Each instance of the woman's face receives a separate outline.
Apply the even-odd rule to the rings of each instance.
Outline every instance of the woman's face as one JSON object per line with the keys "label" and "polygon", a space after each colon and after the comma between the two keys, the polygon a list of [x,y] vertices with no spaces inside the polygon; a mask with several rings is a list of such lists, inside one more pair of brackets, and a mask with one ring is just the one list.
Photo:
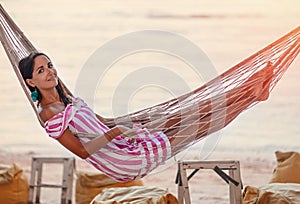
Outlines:
{"label": "woman's face", "polygon": [[33,87],[37,87],[40,90],[46,89],[50,89],[58,85],[58,81],[57,72],[52,63],[46,56],[40,55],[41,56],[37,56],[34,60],[34,66],[32,75],[32,79],[27,79],[26,81],[29,85]]}

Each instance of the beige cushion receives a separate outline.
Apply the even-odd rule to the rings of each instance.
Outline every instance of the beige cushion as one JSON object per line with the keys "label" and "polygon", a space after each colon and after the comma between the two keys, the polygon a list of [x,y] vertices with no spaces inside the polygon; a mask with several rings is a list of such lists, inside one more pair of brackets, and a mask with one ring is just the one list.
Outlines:
{"label": "beige cushion", "polygon": [[99,173],[77,172],[76,189],[76,204],[88,204],[92,201],[95,196],[102,192],[103,189],[110,188],[120,187],[135,186],[142,186],[143,184],[141,180],[136,180],[128,182],[121,183],[114,180],[103,174]]}
{"label": "beige cushion", "polygon": [[270,183],[300,183],[300,154],[296,152],[282,152],[276,151],[278,152],[275,152],[277,160],[277,166],[274,171],[272,178],[271,177]]}
{"label": "beige cushion", "polygon": [[97,195],[91,204],[146,204],[179,204],[177,198],[170,193],[165,189],[157,188],[159,187],[147,186],[132,186],[134,187],[120,188],[116,188],[104,189],[101,194]]}

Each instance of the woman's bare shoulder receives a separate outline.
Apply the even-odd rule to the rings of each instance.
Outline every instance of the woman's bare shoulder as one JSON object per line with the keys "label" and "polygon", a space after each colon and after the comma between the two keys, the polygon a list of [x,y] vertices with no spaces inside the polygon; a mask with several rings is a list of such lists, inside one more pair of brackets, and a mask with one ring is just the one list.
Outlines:
{"label": "woman's bare shoulder", "polygon": [[49,105],[42,107],[41,105],[39,108],[39,114],[42,120],[45,122],[56,115],[63,111],[64,111],[65,107],[63,104],[52,104],[54,105]]}

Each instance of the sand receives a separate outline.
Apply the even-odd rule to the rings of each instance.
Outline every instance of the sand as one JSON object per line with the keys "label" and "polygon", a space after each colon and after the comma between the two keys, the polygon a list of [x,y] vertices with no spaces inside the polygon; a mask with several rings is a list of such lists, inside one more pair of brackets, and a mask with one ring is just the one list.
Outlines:
{"label": "sand", "polygon": [[[258,187],[268,183],[272,175],[272,172],[276,164],[274,155],[272,154],[260,153],[252,154],[232,152],[215,152],[206,160],[236,160],[240,161],[241,169],[241,174],[244,187],[250,185]],[[216,174],[211,170],[201,170],[189,181],[192,203],[203,203],[207,204],[212,203],[216,203],[220,204],[225,203],[229,203],[228,185]],[[166,188],[177,197],[177,184],[176,186],[175,181],[177,170],[177,165],[175,164],[168,168],[157,173],[149,175],[142,179],[145,186],[156,186],[162,188]],[[9,152],[2,152],[0,154],[0,163],[9,165],[15,163],[23,169],[25,175],[29,181],[31,169],[31,160],[32,156],[44,156],[33,152],[29,152],[25,154],[20,154]],[[44,170],[43,181],[52,183],[59,182],[61,177],[62,168],[56,165],[48,165]],[[43,188],[41,197],[42,203],[48,204],[59,203],[60,191],[55,189],[47,189]],[[96,172],[95,169],[84,161],[76,158],[76,171]],[[196,159],[189,156],[191,160]]]}

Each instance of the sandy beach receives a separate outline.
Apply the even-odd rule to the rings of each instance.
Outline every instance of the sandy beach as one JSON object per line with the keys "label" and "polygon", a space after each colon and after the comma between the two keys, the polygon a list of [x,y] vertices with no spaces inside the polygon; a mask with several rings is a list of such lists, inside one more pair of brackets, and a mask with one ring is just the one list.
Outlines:
{"label": "sandy beach", "polygon": [[[236,160],[240,161],[243,186],[251,185],[257,187],[267,184],[272,176],[272,172],[276,164],[274,154],[261,154],[253,155],[235,152],[215,152],[206,160]],[[192,203],[219,204],[225,204],[229,203],[228,185],[216,174],[211,170],[201,170],[189,181]],[[175,181],[177,170],[177,165],[174,164],[163,171],[149,175],[142,179],[145,186],[155,186],[160,188],[167,189],[174,195],[177,196],[177,184],[176,186]],[[24,174],[28,179],[30,178],[31,164],[31,157],[39,155],[35,153],[20,154],[4,152],[0,152],[0,163],[10,165],[14,162],[24,170]],[[61,169],[56,165],[46,165],[44,171],[43,180],[44,182],[51,181],[53,183],[59,183],[61,176]],[[41,199],[42,203],[47,204],[59,203],[60,190],[43,188],[42,193],[42,198]],[[76,171],[91,172],[97,172],[96,170],[84,161],[76,158]],[[76,175],[73,182],[75,186]],[[194,160],[190,156],[189,159]],[[186,158],[182,158],[183,160],[187,160]],[[75,192],[73,196],[75,200]]]}

